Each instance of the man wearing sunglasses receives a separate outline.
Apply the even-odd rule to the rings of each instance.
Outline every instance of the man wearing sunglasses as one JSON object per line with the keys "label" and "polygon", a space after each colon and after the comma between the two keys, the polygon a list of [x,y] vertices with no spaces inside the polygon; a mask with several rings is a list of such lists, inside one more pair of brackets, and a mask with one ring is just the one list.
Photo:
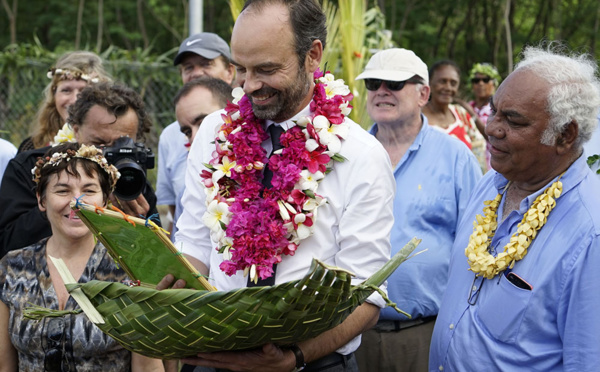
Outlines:
{"label": "man wearing sunglasses", "polygon": [[475,157],[460,141],[430,126],[420,109],[427,103],[430,91],[427,65],[410,50],[394,48],[375,53],[358,79],[364,80],[368,92],[367,109],[374,124],[370,131],[383,145],[390,157],[396,181],[396,196],[394,202],[394,225],[391,235],[392,253],[396,252],[414,236],[423,240],[419,248],[428,250],[405,262],[388,280],[388,292],[391,300],[411,315],[411,320],[389,308],[382,309],[378,323],[373,329],[363,334],[363,341],[356,354],[360,370],[399,371],[427,371],[430,340],[442,295],[446,285],[450,252],[456,228],[472,189],[481,176],[481,170]]}

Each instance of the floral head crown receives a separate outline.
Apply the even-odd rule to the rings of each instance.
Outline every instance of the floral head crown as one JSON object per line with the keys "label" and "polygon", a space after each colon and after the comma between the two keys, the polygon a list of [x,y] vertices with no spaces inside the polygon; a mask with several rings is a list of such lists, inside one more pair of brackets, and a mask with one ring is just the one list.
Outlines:
{"label": "floral head crown", "polygon": [[85,74],[80,71],[75,71],[68,69],[54,68],[50,68],[47,74],[47,78],[51,79],[56,76],[58,80],[83,80],[87,82],[96,83],[100,82],[98,77],[92,77],[91,75]]}
{"label": "floral head crown", "polygon": [[117,182],[120,176],[120,174],[115,166],[109,164],[105,157],[102,155],[102,151],[94,146],[81,145],[81,147],[76,151],[72,149],[67,149],[66,152],[58,152],[54,153],[50,156],[39,158],[32,170],[33,180],[36,184],[40,182],[42,168],[49,166],[57,166],[64,160],[68,162],[72,158],[80,158],[92,161],[98,164],[109,176],[111,191],[114,191]]}

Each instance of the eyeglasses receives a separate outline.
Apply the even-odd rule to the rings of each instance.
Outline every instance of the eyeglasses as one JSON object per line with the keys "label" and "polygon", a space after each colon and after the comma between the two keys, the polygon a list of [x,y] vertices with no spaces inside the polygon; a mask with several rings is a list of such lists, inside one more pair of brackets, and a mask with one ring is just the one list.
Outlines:
{"label": "eyeglasses", "polygon": [[377,79],[365,79],[365,85],[367,90],[374,91],[378,90],[384,82],[389,90],[394,91],[398,91],[402,90],[406,83],[417,83],[409,80],[401,81],[392,81]]}
{"label": "eyeglasses", "polygon": [[487,77],[483,78],[472,78],[471,81],[472,84],[477,84],[482,81],[487,84],[488,83],[492,80],[490,77]]}
{"label": "eyeglasses", "polygon": [[46,371],[63,371],[63,349],[64,327],[64,321],[60,318],[53,318],[48,321],[46,332],[47,340],[49,349],[45,354],[44,366]]}

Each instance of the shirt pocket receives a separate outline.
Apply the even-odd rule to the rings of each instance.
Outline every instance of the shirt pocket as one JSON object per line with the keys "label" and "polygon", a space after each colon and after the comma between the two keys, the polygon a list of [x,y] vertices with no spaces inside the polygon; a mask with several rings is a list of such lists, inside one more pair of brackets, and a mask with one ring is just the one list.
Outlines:
{"label": "shirt pocket", "polygon": [[481,326],[491,334],[496,340],[504,342],[514,342],[521,326],[523,318],[529,303],[532,295],[532,291],[519,288],[508,281],[502,272],[499,284],[496,278],[487,281],[481,291],[485,291],[487,285],[488,296],[480,299],[479,309],[477,310],[476,314]]}

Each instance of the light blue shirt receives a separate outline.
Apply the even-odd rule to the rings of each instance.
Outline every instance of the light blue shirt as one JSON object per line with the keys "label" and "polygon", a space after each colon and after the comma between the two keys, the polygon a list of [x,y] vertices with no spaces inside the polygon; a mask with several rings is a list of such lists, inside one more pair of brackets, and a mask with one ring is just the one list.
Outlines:
{"label": "light blue shirt", "polygon": [[[546,224],[537,234],[524,258],[516,263],[512,271],[532,286],[532,290],[522,289],[509,282],[505,272],[490,280],[474,279],[464,254],[476,214],[482,214],[483,202],[494,198],[508,181],[494,170],[486,174],[474,192],[459,227],[451,261],[449,282],[436,323],[431,345],[429,371],[436,371],[598,371],[600,367],[600,238],[600,181],[587,166],[584,157],[580,157],[561,178],[563,193],[550,213]],[[550,184],[522,201],[519,210],[511,212],[499,225],[491,243],[494,255],[503,250],[524,214],[538,195]],[[470,306],[466,299],[482,284],[475,304]]]}
{"label": "light blue shirt", "polygon": [[185,179],[187,156],[189,152],[186,144],[189,142],[186,136],[181,132],[179,123],[175,121],[165,128],[162,132],[160,136],[158,148],[158,162],[156,192],[157,200],[158,205],[176,205],[175,217],[173,215],[173,232],[170,240],[174,240],[177,219],[181,214],[181,199],[185,186]]}
{"label": "light blue shirt", "polygon": [[[437,314],[446,283],[451,249],[454,239],[457,225],[473,188],[481,176],[481,170],[476,159],[468,147],[458,140],[429,126],[426,116],[421,115],[423,122],[422,128],[410,147],[395,168],[396,192],[393,211],[395,222],[391,233],[392,255],[399,251],[411,238],[417,237],[423,240],[416,251],[427,250],[403,263],[388,280],[388,295],[392,301],[415,318],[432,316]],[[396,312],[393,308],[388,307],[381,310],[380,319],[407,320],[405,316]],[[378,129],[376,124],[369,130],[374,136]]]}
{"label": "light blue shirt", "polygon": [[2,179],[4,172],[9,161],[16,155],[17,151],[16,147],[11,143],[5,140],[0,138],[0,184]]}

